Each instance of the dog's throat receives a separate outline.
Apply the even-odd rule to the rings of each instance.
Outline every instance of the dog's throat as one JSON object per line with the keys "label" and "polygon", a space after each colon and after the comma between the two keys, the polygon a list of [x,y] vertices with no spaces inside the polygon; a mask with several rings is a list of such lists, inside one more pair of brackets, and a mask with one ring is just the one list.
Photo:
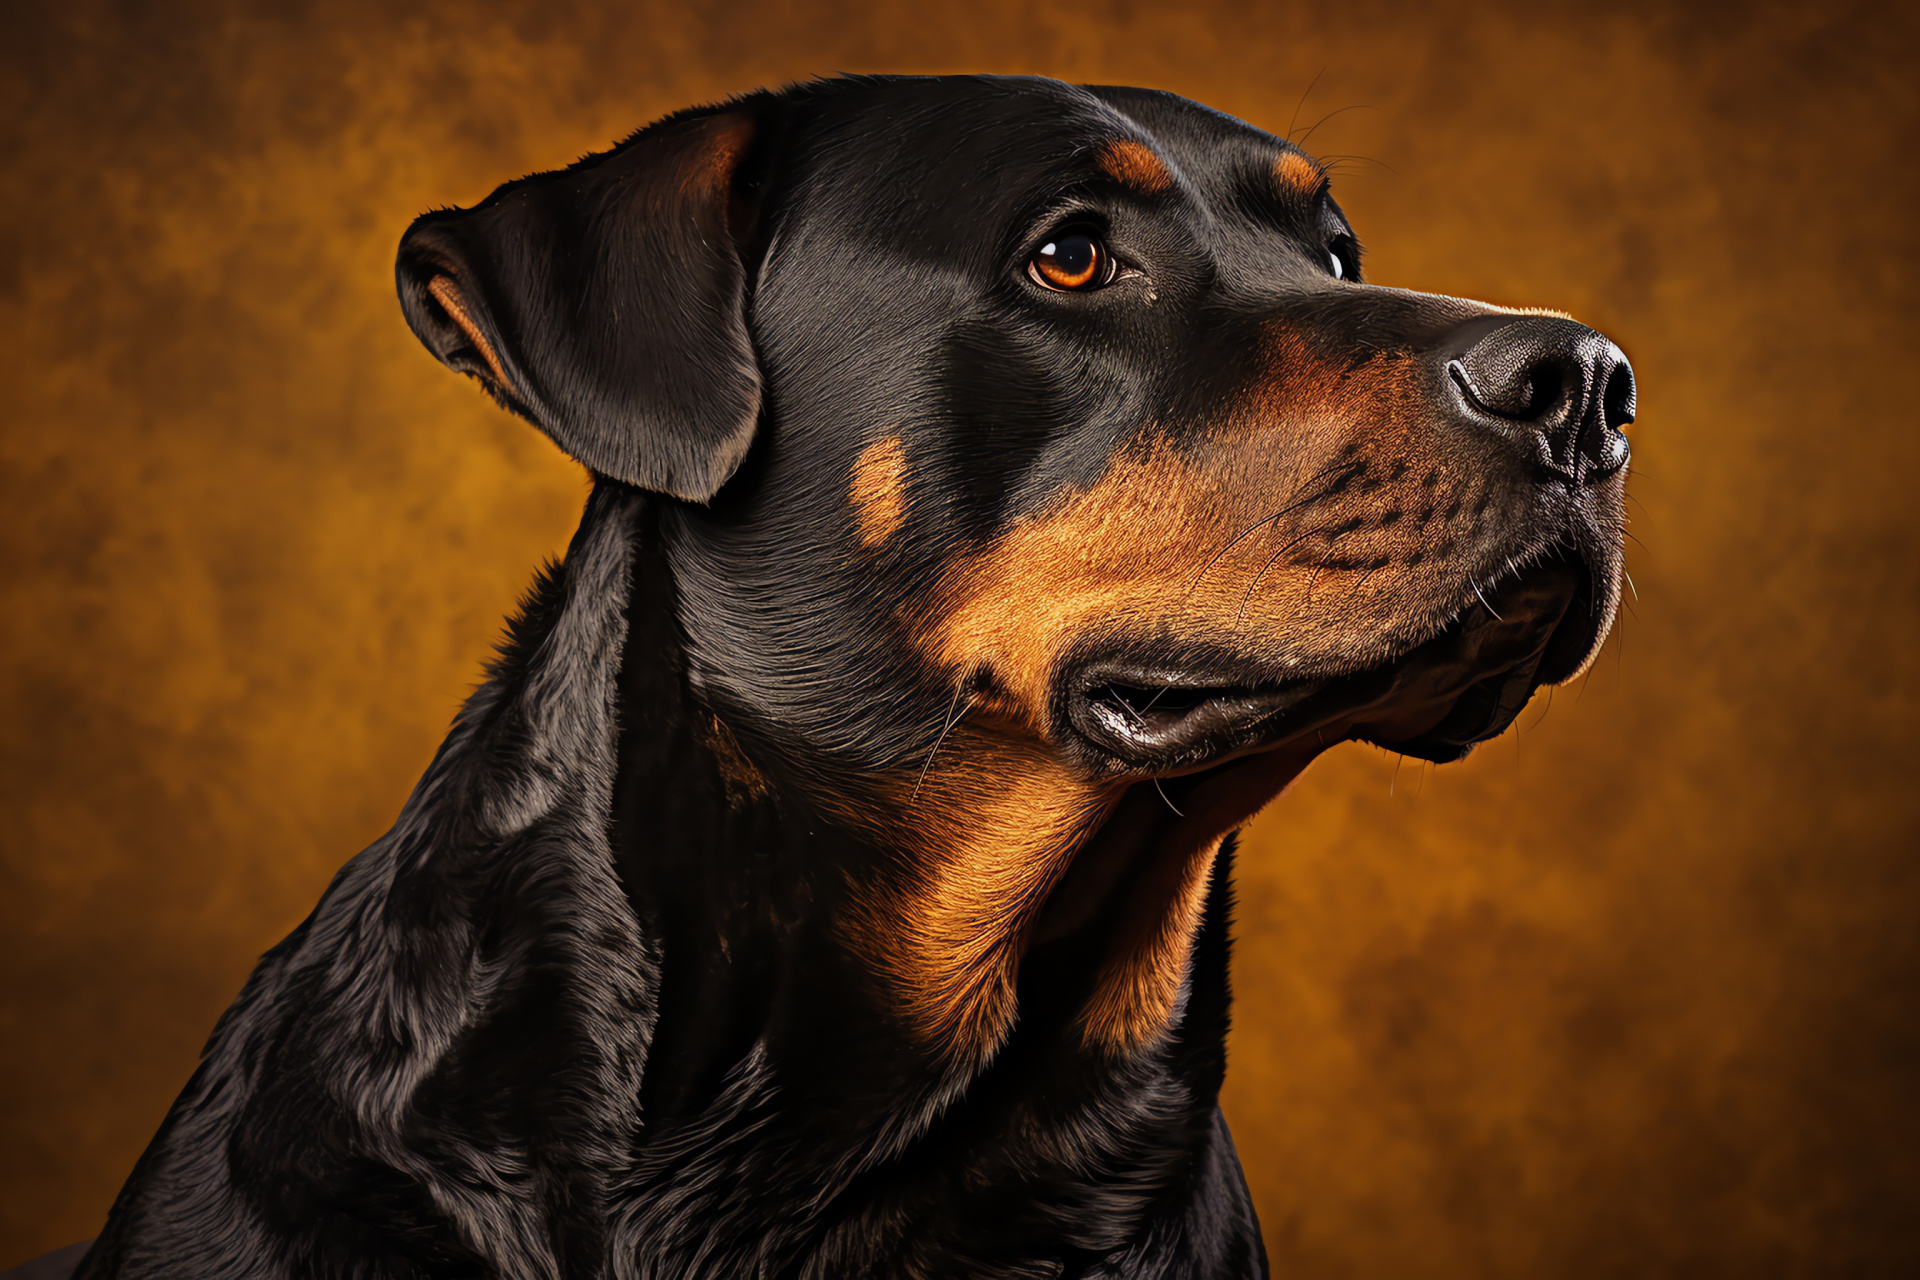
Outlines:
{"label": "dog's throat", "polygon": [[1186,777],[1133,783],[1107,820],[1082,845],[1036,921],[1030,947],[1090,947],[1097,955],[1089,994],[1079,1015],[1079,1032],[1089,1050],[1125,1055],[1153,1043],[1171,1029],[1218,854],[1224,840],[1296,779],[1321,749],[1316,745],[1271,751]]}

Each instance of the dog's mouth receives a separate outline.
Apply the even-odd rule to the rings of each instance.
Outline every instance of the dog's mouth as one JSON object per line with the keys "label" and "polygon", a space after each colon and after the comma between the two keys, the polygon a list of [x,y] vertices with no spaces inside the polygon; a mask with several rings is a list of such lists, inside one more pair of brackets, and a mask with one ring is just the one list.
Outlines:
{"label": "dog's mouth", "polygon": [[1096,659],[1071,670],[1062,684],[1061,711],[1074,732],[1109,771],[1166,775],[1190,773],[1242,755],[1317,736],[1323,744],[1354,737],[1435,763],[1453,761],[1509,726],[1539,686],[1563,681],[1580,670],[1606,633],[1611,611],[1585,561],[1561,552],[1482,590],[1435,636],[1398,657],[1356,674],[1267,676],[1223,662],[1160,667]]}

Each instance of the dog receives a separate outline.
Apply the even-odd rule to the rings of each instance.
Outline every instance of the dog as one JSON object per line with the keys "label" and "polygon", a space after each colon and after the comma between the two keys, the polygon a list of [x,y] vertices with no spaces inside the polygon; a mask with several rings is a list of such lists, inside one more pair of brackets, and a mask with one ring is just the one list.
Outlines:
{"label": "dog", "polygon": [[1267,1274],[1259,1225],[1216,1099],[1225,1071],[1233,834],[1331,744],[1355,739],[1443,763],[1505,729],[1536,689],[1584,670],[1617,610],[1634,375],[1617,345],[1569,318],[1373,286],[1323,166],[1284,140],[1170,93],[1019,78],[851,78],[765,91],[667,117],[606,152],[417,220],[400,243],[396,280],[407,321],[432,354],[543,431],[596,477],[566,558],[543,573],[393,829],[341,870],[310,917],[259,963],[74,1274],[89,1278],[1238,1277]]}

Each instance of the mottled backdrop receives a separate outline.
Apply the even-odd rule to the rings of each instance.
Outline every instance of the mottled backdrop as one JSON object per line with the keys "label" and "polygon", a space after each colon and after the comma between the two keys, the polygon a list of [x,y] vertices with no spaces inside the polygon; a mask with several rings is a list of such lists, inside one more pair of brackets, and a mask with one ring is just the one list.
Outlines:
{"label": "mottled backdrop", "polygon": [[1436,771],[1353,746],[1322,762],[1253,830],[1242,862],[1237,1026],[1226,1098],[1279,1274],[1310,1277],[1887,1276],[1920,1274],[1920,823],[1916,366],[1916,26],[1875,6],[1420,5],[1217,0],[1161,10],[1144,3],[621,3],[7,4],[0,5],[0,1265],[91,1233],[255,956],[301,918],[337,866],[390,822],[537,561],[562,547],[586,491],[582,472],[416,346],[391,295],[391,249],[411,216],[598,147],[668,109],[753,86],[839,70],[1027,72],[1170,88],[1296,138],[1343,159],[1339,186],[1380,282],[1567,309],[1618,338],[1641,375],[1630,564],[1639,595],[1596,669],[1463,765]]}

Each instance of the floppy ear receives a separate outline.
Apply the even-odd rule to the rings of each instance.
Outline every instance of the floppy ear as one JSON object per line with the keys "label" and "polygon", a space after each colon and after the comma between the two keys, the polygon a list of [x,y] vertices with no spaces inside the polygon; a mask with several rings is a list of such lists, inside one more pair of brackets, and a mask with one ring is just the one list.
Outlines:
{"label": "floppy ear", "polygon": [[753,212],[736,193],[736,177],[756,132],[753,116],[743,108],[668,118],[602,155],[504,185],[474,209],[433,212],[417,219],[402,239],[395,271],[403,310],[416,335],[443,364],[478,378],[504,406],[526,417],[593,472],[689,500],[707,501],[737,468],[753,437],[761,399],[761,377],[744,321],[745,272],[735,231],[746,234]]}

